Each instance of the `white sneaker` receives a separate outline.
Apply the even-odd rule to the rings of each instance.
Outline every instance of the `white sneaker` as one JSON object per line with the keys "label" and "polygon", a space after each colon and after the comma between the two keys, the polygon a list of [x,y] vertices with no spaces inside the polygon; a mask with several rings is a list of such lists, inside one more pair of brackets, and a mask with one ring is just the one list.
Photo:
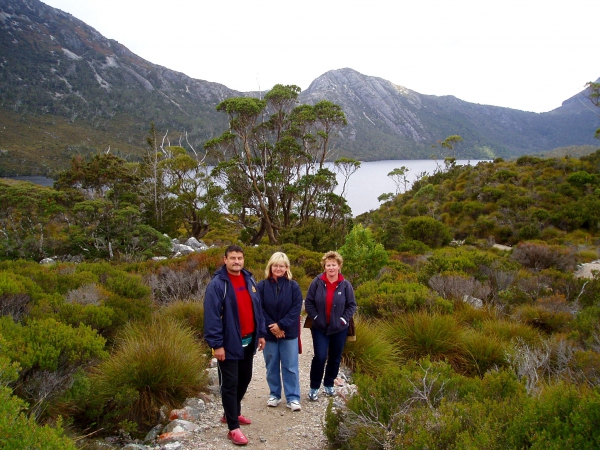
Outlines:
{"label": "white sneaker", "polygon": [[299,402],[297,401],[291,401],[286,404],[287,407],[291,409],[292,413],[294,411],[299,411],[301,410],[301,406]]}
{"label": "white sneaker", "polygon": [[334,396],[335,394],[334,388],[332,387],[324,387],[324,391],[327,396]]}
{"label": "white sneaker", "polygon": [[319,388],[316,389],[310,389],[308,394],[308,398],[312,401],[317,401],[318,399]]}
{"label": "white sneaker", "polygon": [[268,398],[267,405],[267,406],[272,407],[276,407],[280,404],[281,400],[281,399],[272,396]]}

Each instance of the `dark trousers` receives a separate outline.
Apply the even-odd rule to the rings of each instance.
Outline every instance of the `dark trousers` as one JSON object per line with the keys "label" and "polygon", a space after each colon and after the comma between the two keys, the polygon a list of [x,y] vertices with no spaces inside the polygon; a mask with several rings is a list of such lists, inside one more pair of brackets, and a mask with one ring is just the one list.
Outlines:
{"label": "dark trousers", "polygon": [[334,381],[338,374],[343,350],[345,345],[347,333],[347,328],[335,334],[329,335],[313,326],[311,329],[314,350],[314,354],[311,365],[310,376],[310,389],[319,389],[322,379],[324,387],[333,387]]}
{"label": "dark trousers", "polygon": [[252,376],[254,350],[255,345],[254,340],[244,348],[244,359],[241,360],[227,359],[218,362],[218,370],[222,402],[223,407],[229,430],[239,428],[239,424],[238,417],[241,413],[241,401],[246,392]]}

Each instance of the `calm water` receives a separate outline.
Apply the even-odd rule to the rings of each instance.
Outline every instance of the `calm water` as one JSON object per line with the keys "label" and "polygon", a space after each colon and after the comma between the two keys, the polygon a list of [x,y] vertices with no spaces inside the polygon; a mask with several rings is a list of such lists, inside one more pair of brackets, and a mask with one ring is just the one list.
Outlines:
{"label": "calm water", "polygon": [[[408,189],[422,171],[432,175],[438,165],[443,166],[443,161],[427,160],[382,160],[384,161],[363,162],[357,172],[352,175],[348,183],[347,188],[346,198],[354,216],[359,215],[363,213],[379,207],[380,203],[377,199],[381,194],[388,193],[395,193],[396,189],[396,184],[386,175],[393,170],[404,166],[408,168],[407,177],[410,183]],[[457,160],[457,165],[464,165],[466,164],[475,165],[480,161]],[[344,176],[338,175],[338,181],[341,185]],[[340,193],[341,187],[335,192]]]}
{"label": "calm water", "polygon": [[[396,184],[386,175],[393,170],[404,166],[408,168],[407,177],[410,183],[414,182],[418,175],[424,172],[432,174],[438,165],[443,166],[443,161],[427,160],[382,160],[384,161],[363,162],[357,172],[352,175],[346,187],[346,198],[355,216],[379,207],[380,203],[377,198],[382,194],[396,191]],[[49,178],[38,176],[24,176],[12,178],[52,187],[53,180]],[[458,165],[470,164],[475,166],[479,161],[456,160]],[[340,194],[344,176],[338,175],[339,186],[336,192]]]}

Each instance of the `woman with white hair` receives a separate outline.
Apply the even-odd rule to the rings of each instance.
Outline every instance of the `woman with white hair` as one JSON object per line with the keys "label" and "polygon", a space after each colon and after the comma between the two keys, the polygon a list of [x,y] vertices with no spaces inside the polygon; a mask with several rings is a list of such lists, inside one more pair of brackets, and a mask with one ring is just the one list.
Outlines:
{"label": "woman with white hair", "polygon": [[265,272],[266,279],[258,282],[258,290],[261,296],[266,332],[264,336],[266,343],[263,351],[270,394],[267,403],[268,407],[277,407],[281,401],[282,393],[282,380],[287,407],[294,411],[301,411],[300,398],[299,367],[299,319],[303,302],[301,289],[296,281],[292,280],[292,274],[290,270],[290,262],[286,254],[281,252],[275,252],[269,260]]}

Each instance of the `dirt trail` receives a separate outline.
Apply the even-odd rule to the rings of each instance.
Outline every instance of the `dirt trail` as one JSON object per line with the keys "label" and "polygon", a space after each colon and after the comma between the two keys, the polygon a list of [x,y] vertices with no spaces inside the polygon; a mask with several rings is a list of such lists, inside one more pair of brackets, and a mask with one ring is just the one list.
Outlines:
{"label": "dirt trail", "polygon": [[[323,433],[324,414],[328,403],[328,398],[321,394],[319,400],[315,402],[309,401],[306,396],[309,388],[309,374],[313,351],[310,330],[302,328],[303,353],[299,357],[302,411],[293,412],[285,406],[285,398],[277,408],[265,406],[270,392],[266,380],[266,371],[262,352],[258,352],[254,360],[253,378],[242,403],[242,414],[251,419],[253,424],[241,427],[250,442],[245,448],[256,448],[286,450],[318,450],[326,448],[327,442]],[[218,421],[223,414],[219,396],[215,402],[207,405],[206,412],[198,423],[203,427],[203,431],[195,433],[193,437],[181,442],[184,450],[205,450],[230,449],[238,447],[227,439],[227,426]]]}

